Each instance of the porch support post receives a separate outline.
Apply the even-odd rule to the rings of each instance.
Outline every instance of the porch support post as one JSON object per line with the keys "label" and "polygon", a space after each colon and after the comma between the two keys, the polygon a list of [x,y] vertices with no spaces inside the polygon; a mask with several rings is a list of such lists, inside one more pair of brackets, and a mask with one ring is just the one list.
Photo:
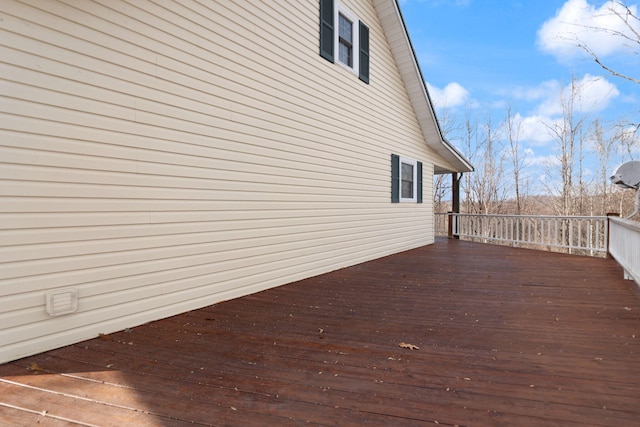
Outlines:
{"label": "porch support post", "polygon": [[[460,179],[463,174],[457,175],[459,173],[455,172],[451,174],[452,182],[452,213],[460,213]],[[454,216],[449,214],[448,233],[448,238],[460,238],[453,235],[453,226]]]}
{"label": "porch support post", "polygon": [[452,175],[452,211],[455,213],[460,213],[460,179],[462,175],[454,172]]}

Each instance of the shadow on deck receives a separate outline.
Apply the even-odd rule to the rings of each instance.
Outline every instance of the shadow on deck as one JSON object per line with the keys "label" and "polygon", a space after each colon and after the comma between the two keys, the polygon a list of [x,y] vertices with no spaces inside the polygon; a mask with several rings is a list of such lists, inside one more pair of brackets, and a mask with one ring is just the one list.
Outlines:
{"label": "shadow on deck", "polygon": [[[444,239],[433,245],[412,250],[49,352],[0,366],[0,425],[200,426],[361,425],[415,426],[426,425],[504,426],[616,426],[637,425],[640,415],[640,290],[633,282],[622,280],[622,271],[614,261]],[[412,344],[420,349],[401,348],[400,343]]]}

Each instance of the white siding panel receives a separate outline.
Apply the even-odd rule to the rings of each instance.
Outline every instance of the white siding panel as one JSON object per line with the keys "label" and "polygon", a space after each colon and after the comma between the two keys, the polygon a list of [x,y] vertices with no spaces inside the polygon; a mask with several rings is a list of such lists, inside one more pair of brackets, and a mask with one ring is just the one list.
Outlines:
{"label": "white siding panel", "polygon": [[[161,2],[12,0],[4,2],[0,27],[0,333],[3,337],[0,362],[294,281],[432,242],[432,172],[437,155],[428,148],[375,10],[369,1],[342,1],[370,27],[371,84],[367,85],[345,69],[318,56],[318,2],[210,1]],[[390,204],[390,154],[416,158],[424,163],[424,204]],[[45,292],[68,286],[79,290],[78,312],[51,318],[45,311]]]}

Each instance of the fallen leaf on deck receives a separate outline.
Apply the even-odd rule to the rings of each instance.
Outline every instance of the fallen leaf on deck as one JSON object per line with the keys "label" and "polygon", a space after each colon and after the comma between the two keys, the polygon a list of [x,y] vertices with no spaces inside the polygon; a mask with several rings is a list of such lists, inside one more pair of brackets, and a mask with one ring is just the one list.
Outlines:
{"label": "fallen leaf on deck", "polygon": [[405,342],[401,342],[400,344],[399,342],[399,347],[408,349],[413,350],[419,350],[419,347],[415,345],[406,343]]}
{"label": "fallen leaf on deck", "polygon": [[37,363],[32,363],[27,369],[31,371],[38,372],[43,372],[44,370],[44,369],[40,367]]}

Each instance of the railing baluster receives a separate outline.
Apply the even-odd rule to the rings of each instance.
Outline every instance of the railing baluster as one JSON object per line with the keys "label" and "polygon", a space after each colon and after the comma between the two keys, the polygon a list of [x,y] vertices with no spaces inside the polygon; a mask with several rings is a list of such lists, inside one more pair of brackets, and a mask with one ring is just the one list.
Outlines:
{"label": "railing baluster", "polygon": [[583,221],[582,220],[578,220],[578,228],[577,241],[577,245],[580,249],[581,248],[583,247],[582,230],[582,225]]}

